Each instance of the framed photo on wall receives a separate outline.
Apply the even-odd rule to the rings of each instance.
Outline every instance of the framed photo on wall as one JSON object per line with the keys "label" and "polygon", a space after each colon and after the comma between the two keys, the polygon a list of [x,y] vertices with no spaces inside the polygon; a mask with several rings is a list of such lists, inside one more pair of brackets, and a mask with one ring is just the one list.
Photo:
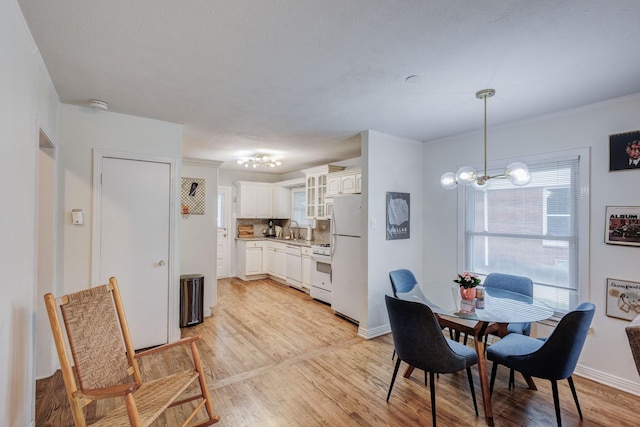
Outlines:
{"label": "framed photo on wall", "polygon": [[607,206],[605,216],[606,220],[605,237],[605,243],[610,244],[632,246],[640,246],[640,207],[636,206]]}
{"label": "framed photo on wall", "polygon": [[606,312],[606,316],[618,318],[625,320],[633,320],[636,316],[640,315],[640,283],[636,282],[607,278]]}
{"label": "framed photo on wall", "polygon": [[410,239],[410,194],[408,193],[386,192],[386,240]]}
{"label": "framed photo on wall", "polygon": [[634,131],[615,134],[609,136],[610,154],[610,164],[609,171],[630,170],[636,169],[640,171],[640,131]]}

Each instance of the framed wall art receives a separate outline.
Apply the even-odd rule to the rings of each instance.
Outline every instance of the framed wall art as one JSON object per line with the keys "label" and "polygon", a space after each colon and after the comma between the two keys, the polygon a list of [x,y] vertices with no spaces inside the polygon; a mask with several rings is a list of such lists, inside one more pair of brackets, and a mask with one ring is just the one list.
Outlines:
{"label": "framed wall art", "polygon": [[410,194],[408,193],[386,192],[386,240],[409,239],[410,237]]}
{"label": "framed wall art", "polygon": [[618,318],[625,320],[633,320],[636,316],[640,315],[640,283],[636,282],[607,278],[606,312],[606,316]]}
{"label": "framed wall art", "polygon": [[610,162],[609,171],[630,170],[636,169],[640,171],[640,131],[634,131],[615,134],[609,136],[610,154]]}
{"label": "framed wall art", "polygon": [[184,215],[188,215],[192,214],[197,215],[203,215],[205,212],[205,180],[198,178],[184,178],[183,176],[181,183],[181,213]]}
{"label": "framed wall art", "polygon": [[640,246],[640,225],[639,221],[640,215],[640,207],[636,206],[607,206],[605,216],[606,220],[605,237],[605,243],[610,244],[632,246]]}

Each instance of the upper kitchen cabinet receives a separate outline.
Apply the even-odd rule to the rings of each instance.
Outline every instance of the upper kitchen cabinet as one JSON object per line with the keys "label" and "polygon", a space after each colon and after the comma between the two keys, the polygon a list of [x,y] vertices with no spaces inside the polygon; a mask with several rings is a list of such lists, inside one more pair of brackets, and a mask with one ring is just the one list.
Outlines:
{"label": "upper kitchen cabinet", "polygon": [[356,194],[361,193],[362,182],[361,173],[361,168],[357,168],[331,173],[327,176],[327,189],[326,196],[336,196],[346,194]]}
{"label": "upper kitchen cabinet", "polygon": [[273,217],[273,185],[269,183],[251,182],[240,181],[235,183],[237,187],[237,214],[238,218],[264,218],[268,219]]}
{"label": "upper kitchen cabinet", "polygon": [[341,171],[345,169],[344,167],[332,165],[324,165],[318,167],[302,170],[306,177],[306,193],[307,205],[306,214],[307,218],[322,219],[328,218],[328,214],[325,209],[325,199],[327,192],[327,180],[329,173]]}
{"label": "upper kitchen cabinet", "polygon": [[272,216],[272,218],[287,219],[291,217],[291,189],[275,184],[273,187]]}

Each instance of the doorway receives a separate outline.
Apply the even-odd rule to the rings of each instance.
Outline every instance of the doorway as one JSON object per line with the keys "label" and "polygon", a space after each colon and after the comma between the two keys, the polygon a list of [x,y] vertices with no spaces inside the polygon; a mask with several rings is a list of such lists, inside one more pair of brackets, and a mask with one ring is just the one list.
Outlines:
{"label": "doorway", "polygon": [[43,296],[50,292],[56,294],[55,283],[55,227],[56,221],[55,208],[56,158],[55,146],[41,129],[39,135],[39,146],[37,162],[37,188],[36,265],[36,304],[35,375],[37,379],[50,376],[55,370],[57,360],[46,310],[44,304]]}
{"label": "doorway", "polygon": [[230,242],[232,233],[231,226],[231,187],[218,186],[217,216],[217,278],[224,278],[229,277],[230,273]]}

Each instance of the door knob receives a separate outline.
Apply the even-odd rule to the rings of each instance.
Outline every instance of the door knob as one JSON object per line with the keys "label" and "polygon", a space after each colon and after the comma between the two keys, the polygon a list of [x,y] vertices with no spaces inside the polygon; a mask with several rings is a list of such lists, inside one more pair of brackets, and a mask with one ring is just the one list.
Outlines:
{"label": "door knob", "polygon": [[165,260],[160,260],[158,264],[160,266],[165,266],[166,264]]}

